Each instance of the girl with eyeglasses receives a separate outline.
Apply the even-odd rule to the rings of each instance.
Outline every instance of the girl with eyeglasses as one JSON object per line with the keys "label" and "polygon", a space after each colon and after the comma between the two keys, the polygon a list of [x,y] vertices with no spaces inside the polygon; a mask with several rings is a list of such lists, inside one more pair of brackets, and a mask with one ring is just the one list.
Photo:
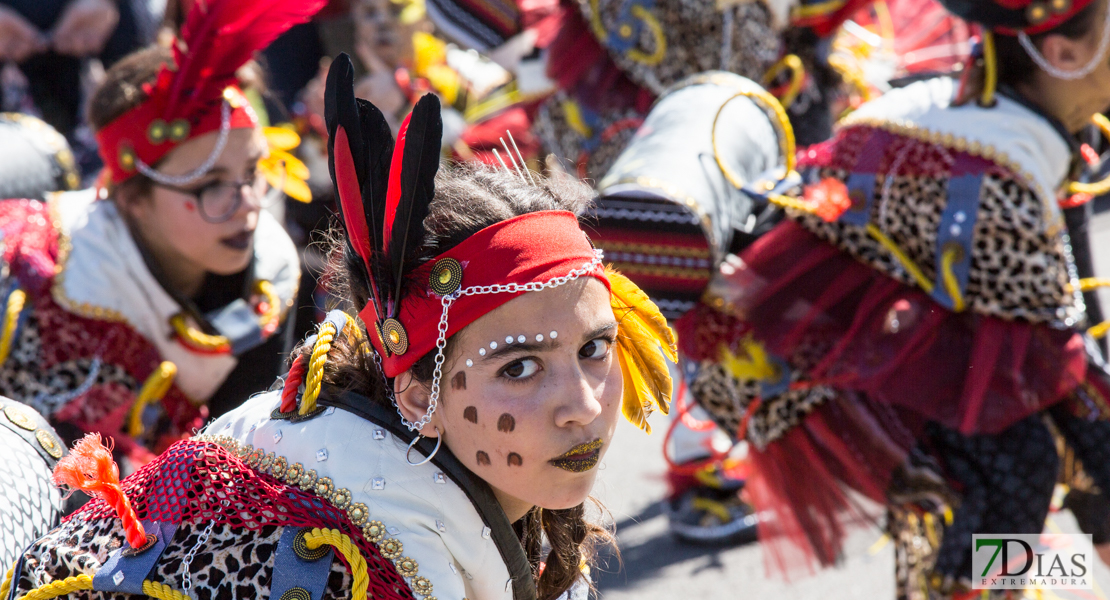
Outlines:
{"label": "girl with eyeglasses", "polygon": [[97,189],[52,196],[45,201],[11,200],[0,202],[0,233],[5,248],[0,293],[4,309],[0,332],[0,394],[25,402],[51,420],[66,443],[90,431],[113,437],[116,455],[130,457],[133,467],[148,461],[155,453],[269,385],[279,373],[290,346],[290,312],[300,276],[297,252],[278,221],[262,208],[281,196],[267,181],[260,163],[270,153],[258,118],[239,84],[237,73],[261,47],[296,22],[307,20],[324,1],[301,0],[273,16],[265,13],[279,3],[196,3],[172,47],[154,47],[134,53],[113,66],[90,99],[88,113],[105,167]]}

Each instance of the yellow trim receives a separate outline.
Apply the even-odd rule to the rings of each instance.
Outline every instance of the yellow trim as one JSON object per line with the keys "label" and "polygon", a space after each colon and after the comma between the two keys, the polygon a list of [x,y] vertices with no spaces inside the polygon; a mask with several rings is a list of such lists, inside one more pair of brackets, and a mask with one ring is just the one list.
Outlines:
{"label": "yellow trim", "polygon": [[612,261],[611,264],[622,272],[629,274],[675,278],[676,279],[685,279],[697,281],[705,281],[710,279],[710,269],[685,268],[654,265],[642,265],[620,261]]}
{"label": "yellow trim", "polygon": [[9,592],[11,587],[15,569],[14,563],[13,566],[9,568],[4,577],[2,584],[0,584],[0,599],[5,599],[9,596]]}
{"label": "yellow trim", "polygon": [[19,600],[46,600],[71,593],[76,591],[91,590],[93,586],[93,580],[91,576],[85,574],[81,574],[52,582],[41,586],[21,597]]}
{"label": "yellow trim", "polygon": [[768,201],[784,208],[794,209],[811,214],[816,214],[812,204],[802,199],[792,197],[778,194],[772,194],[768,196]]}
{"label": "yellow trim", "polygon": [[805,69],[802,61],[796,54],[788,54],[770,67],[763,77],[763,86],[768,86],[786,69],[791,70],[791,79],[786,92],[779,99],[782,105],[787,108],[792,105],[803,87],[805,76]]}
{"label": "yellow trim", "polygon": [[313,528],[304,538],[307,546],[311,549],[315,549],[325,544],[332,546],[342,554],[351,570],[353,579],[351,590],[351,600],[366,598],[368,586],[367,564],[357,547],[349,537],[334,529],[327,529]]}
{"label": "yellow trim", "polygon": [[705,248],[692,248],[680,246],[660,245],[653,244],[597,240],[596,245],[605,251],[641,253],[694,258],[710,259],[710,251]]}
{"label": "yellow trim", "polygon": [[[230,351],[230,340],[223,335],[210,335],[188,325],[184,313],[179,313],[170,318],[170,323],[178,337],[188,342],[186,345],[212,352]],[[256,283],[255,292],[263,296],[267,306],[266,312],[260,315],[259,323],[262,328],[270,326],[275,320],[280,318],[282,310],[281,300],[274,287],[269,281],[261,280]]]}
{"label": "yellow trim", "polygon": [[920,269],[902,250],[902,249],[887,236],[874,223],[867,223],[866,228],[867,232],[877,241],[889,251],[915,279],[920,287],[927,292],[932,293],[934,286],[933,282],[926,277]]}
{"label": "yellow trim", "polygon": [[983,47],[984,73],[984,79],[983,88],[981,96],[981,104],[984,106],[990,106],[994,104],[994,96],[997,84],[997,62],[993,37],[992,32],[988,30],[984,30],[982,34]]}
{"label": "yellow trim", "polygon": [[956,312],[962,312],[966,306],[958,281],[952,269],[953,265],[960,257],[963,252],[963,248],[957,245],[952,245],[945,249],[942,255],[941,265],[942,279],[946,290],[953,301],[953,310]]}
{"label": "yellow trim", "polygon": [[130,414],[128,426],[128,434],[132,437],[137,437],[143,434],[142,414],[147,405],[161,400],[170,389],[177,372],[176,365],[169,361],[163,361],[148,377],[138,393]]}
{"label": "yellow trim", "polygon": [[0,336],[0,364],[4,363],[10,354],[20,315],[26,303],[26,293],[19,289],[15,289],[10,293],[4,312],[3,332]]}
{"label": "yellow trim", "polygon": [[189,596],[164,584],[148,580],[144,580],[142,586],[143,593],[159,600],[192,600]]}
{"label": "yellow trim", "polygon": [[723,523],[728,523],[732,521],[732,516],[728,509],[722,503],[703,497],[694,497],[692,503],[693,509],[701,510],[712,514],[718,518]]}
{"label": "yellow trim", "polygon": [[793,9],[792,14],[792,19],[804,19],[827,15],[835,12],[844,6],[844,0],[828,0],[825,2],[804,6],[798,6]]}
{"label": "yellow trim", "polygon": [[305,385],[305,389],[299,409],[299,415],[305,415],[315,410],[317,399],[321,390],[325,363],[333,340],[337,332],[335,325],[330,322],[324,322],[317,331],[317,338],[312,351]]}
{"label": "yellow trim", "polygon": [[666,36],[661,25],[652,13],[640,5],[632,5],[631,14],[635,17],[641,19],[653,34],[655,41],[655,48],[652,54],[646,54],[635,48],[629,49],[626,54],[632,60],[648,66],[654,66],[660,63],[665,56],[667,47]]}
{"label": "yellow trim", "polygon": [[780,102],[771,94],[760,88],[754,89],[742,89],[724,101],[718,109],[714,117],[711,130],[711,143],[715,161],[727,180],[736,188],[741,188],[744,184],[743,180],[730,169],[721,161],[716,132],[718,121],[724,109],[731,101],[741,97],[749,98],[758,105],[762,103],[765,110],[769,110],[773,115],[772,124],[778,123],[780,147],[788,174],[794,171],[796,164],[794,133],[788,115]]}
{"label": "yellow trim", "polygon": [[[1078,288],[1080,292],[1089,292],[1102,287],[1110,287],[1110,278],[1105,278],[1091,277],[1078,280],[1079,288]],[[1073,292],[1075,288],[1069,284],[1068,289],[1069,292]]]}
{"label": "yellow trim", "polygon": [[[1108,176],[1100,181],[1092,183],[1086,183],[1072,182],[1068,184],[1067,190],[1069,194],[1073,194],[1084,193],[1093,196],[1100,196],[1110,192],[1110,176]],[[1096,113],[1092,118],[1092,122],[1100,129],[1104,136],[1110,139],[1110,120],[1100,113]]]}
{"label": "yellow trim", "polygon": [[1100,339],[1106,336],[1109,331],[1110,333],[1110,321],[1105,321],[1094,326],[1090,327],[1086,332],[1095,339]]}

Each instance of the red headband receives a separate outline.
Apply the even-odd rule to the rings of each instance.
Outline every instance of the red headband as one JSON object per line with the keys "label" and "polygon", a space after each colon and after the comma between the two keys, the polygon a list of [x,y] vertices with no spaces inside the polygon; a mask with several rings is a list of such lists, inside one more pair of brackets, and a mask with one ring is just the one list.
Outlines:
{"label": "red headband", "polygon": [[[563,211],[543,211],[523,215],[489,226],[415,270],[399,311],[400,331],[391,331],[387,319],[386,331],[368,335],[382,359],[382,367],[387,377],[395,377],[407,370],[419,359],[436,348],[443,308],[442,297],[467,288],[514,284],[544,283],[583,268],[589,269],[585,276],[595,277],[609,287],[609,282],[600,264],[591,264],[597,255],[573,213]],[[461,295],[450,305],[446,336],[450,337],[471,323],[524,292],[519,291]],[[377,314],[372,304],[368,304],[359,314],[369,328],[376,329]],[[382,336],[392,334],[401,344],[402,353],[390,352]]]}
{"label": "red headband", "polygon": [[[237,86],[230,86],[224,90],[223,95],[200,107],[193,106],[195,113],[184,115],[167,114],[168,96],[151,92],[166,86],[154,85],[147,91],[152,94],[148,100],[125,113],[96,133],[100,154],[112,183],[119,184],[138,173],[138,160],[152,167],[180,143],[221,129],[225,101],[229,109],[229,129],[257,127],[258,119],[248,100]],[[172,72],[164,70],[163,77]]]}

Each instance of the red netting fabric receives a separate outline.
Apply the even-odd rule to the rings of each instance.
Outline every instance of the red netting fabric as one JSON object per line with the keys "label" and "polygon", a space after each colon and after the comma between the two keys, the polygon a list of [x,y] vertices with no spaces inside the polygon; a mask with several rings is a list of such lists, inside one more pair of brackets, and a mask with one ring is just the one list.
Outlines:
{"label": "red netting fabric", "polygon": [[[382,557],[377,547],[351,522],[346,513],[315,494],[287,484],[272,476],[256,471],[238,457],[216,443],[193,440],[177,442],[156,459],[125,479],[122,486],[140,519],[173,522],[210,522],[257,532],[265,526],[334,528],[350,537],[367,560],[369,583],[369,597],[414,600],[414,596],[403,578],[390,561]],[[66,519],[116,519],[113,509],[99,500],[93,500]]]}
{"label": "red netting fabric", "polygon": [[1073,331],[1019,321],[1008,321],[971,312],[953,313],[940,306],[924,292],[883,275],[824,242],[793,222],[784,222],[743,253],[744,266],[728,279],[729,290],[725,299],[744,319],[767,350],[796,364],[795,357],[812,355],[811,348],[825,349],[817,362],[806,368],[806,379],[816,384],[866,393],[870,400],[893,406],[965,433],[996,433],[1060,400],[1086,378],[1086,360],[1081,336]]}

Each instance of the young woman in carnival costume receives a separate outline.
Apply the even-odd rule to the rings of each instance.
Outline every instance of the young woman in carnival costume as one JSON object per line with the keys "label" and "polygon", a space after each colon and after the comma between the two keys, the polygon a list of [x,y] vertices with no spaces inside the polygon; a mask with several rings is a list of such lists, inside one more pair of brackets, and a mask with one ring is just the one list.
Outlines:
{"label": "young woman in carnival costume", "polygon": [[90,101],[89,115],[105,166],[100,189],[52,196],[46,201],[12,200],[0,202],[0,231],[4,237],[3,327],[0,339],[0,394],[22,400],[46,416],[69,441],[93,430],[116,438],[118,451],[141,463],[153,457],[144,447],[159,450],[201,425],[206,415],[227,411],[278,374],[288,346],[286,316],[299,280],[298,256],[280,224],[259,207],[270,192],[258,163],[268,152],[257,117],[237,84],[236,71],[269,41],[296,22],[308,19],[323,2],[314,0],[243,3],[224,0],[196,3],[172,48],[153,48],[133,54],[112,68]]}
{"label": "young woman in carnival costume", "polygon": [[576,220],[589,201],[589,189],[570,179],[545,179],[524,170],[496,171],[484,166],[439,168],[440,106],[434,95],[423,98],[403,124],[396,144],[380,110],[353,96],[353,68],[343,54],[332,64],[326,96],[332,168],[346,232],[334,254],[336,271],[366,328],[345,312],[334,311],[299,351],[283,388],[258,396],[213,423],[194,439],[180,442],[120,484],[112,479],[111,461],[95,436],[85,437],[55,471],[55,480],[102,495],[24,553],[12,580],[18,592],[87,589],[176,597],[180,592],[223,597],[530,598],[585,597],[591,544],[608,536],[584,518],[584,505],[621,411],[644,430],[653,406],[667,410],[671,383],[664,356],[674,357],[673,336],[652,302],[623,276],[606,269]]}
{"label": "young woman in carnival costume", "polygon": [[[784,536],[797,543],[794,549],[827,565],[837,561],[844,533],[843,514],[856,515],[844,487],[891,506],[956,503],[927,578],[930,587],[948,594],[969,584],[972,532],[1041,532],[1056,478],[1056,448],[1043,417],[1047,413],[1100,488],[1110,484],[1104,455],[1109,432],[1104,371],[1087,360],[1084,309],[1057,200],[1069,193],[1094,189],[1075,182],[1073,135],[1108,105],[1110,19],[1105,2],[1003,4],[981,0],[947,4],[956,14],[983,26],[982,61],[962,85],[946,76],[915,83],[863,106],[845,121],[834,139],[803,152],[798,167],[808,184],[801,198],[771,195],[791,217],[728,264],[709,297],[730,316],[718,326],[732,332],[734,360],[723,382],[739,391],[737,436],[751,441],[753,474],[748,486],[757,507],[774,513],[760,533],[771,542]],[[681,337],[685,350],[707,354],[718,352],[719,339],[691,330]],[[769,544],[775,567],[804,565],[781,544]]]}

